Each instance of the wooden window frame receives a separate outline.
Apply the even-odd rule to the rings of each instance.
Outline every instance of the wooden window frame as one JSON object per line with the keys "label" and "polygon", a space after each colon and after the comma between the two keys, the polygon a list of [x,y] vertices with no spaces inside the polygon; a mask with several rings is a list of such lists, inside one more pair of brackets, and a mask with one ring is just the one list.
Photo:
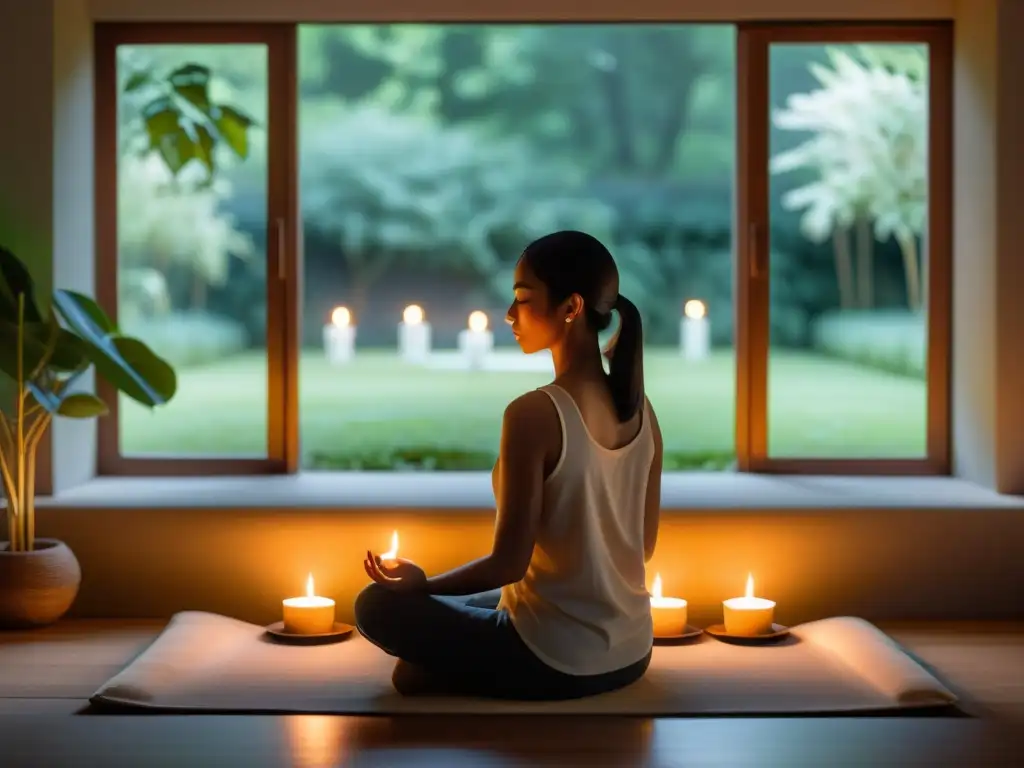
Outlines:
{"label": "wooden window frame", "polygon": [[110,406],[110,414],[98,421],[97,472],[101,475],[149,476],[278,474],[296,472],[299,464],[298,408],[299,300],[301,268],[298,262],[298,202],[296,186],[296,25],[289,23],[95,23],[94,27],[95,87],[95,285],[97,300],[117,322],[118,293],[117,176],[118,146],[117,48],[123,45],[170,44],[265,44],[268,52],[267,287],[267,456],[258,458],[123,456],[120,450],[118,394],[106,381],[97,381],[97,392]]}
{"label": "wooden window frame", "polygon": [[[736,303],[736,444],[738,469],[745,472],[795,474],[872,475],[948,475],[950,471],[950,367],[952,278],[952,23],[947,21],[895,23],[830,22],[826,23],[739,23],[737,43],[737,252],[735,275]],[[768,452],[768,398],[770,238],[769,157],[770,105],[769,82],[769,46],[779,43],[836,44],[865,43],[927,44],[929,51],[928,221],[926,234],[927,384],[927,431],[925,455],[921,459],[773,457]]]}
{"label": "wooden window frame", "polygon": [[[720,20],[737,28],[736,105],[737,127],[735,305],[736,396],[735,445],[738,471],[757,473],[860,475],[948,475],[951,461],[950,433],[952,216],[952,23],[948,21],[881,22],[743,22]],[[774,458],[768,455],[769,239],[769,48],[772,43],[915,43],[929,46],[929,156],[927,254],[927,428],[926,455],[919,459]],[[97,298],[116,322],[118,289],[117,186],[117,46],[139,44],[265,44],[268,48],[268,128],[267,293],[268,421],[266,458],[198,457],[125,457],[119,450],[118,394],[105,382],[97,381],[97,391],[110,405],[110,414],[98,422],[97,472],[101,475],[155,476],[291,474],[299,471],[299,339],[302,276],[298,200],[296,23],[177,23],[99,22],[94,25],[95,75],[95,277]]]}

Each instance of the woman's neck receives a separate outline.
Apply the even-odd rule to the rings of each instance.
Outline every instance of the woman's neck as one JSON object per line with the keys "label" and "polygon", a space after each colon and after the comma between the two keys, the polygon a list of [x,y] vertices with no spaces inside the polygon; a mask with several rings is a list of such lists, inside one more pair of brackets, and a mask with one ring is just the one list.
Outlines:
{"label": "woman's neck", "polygon": [[551,348],[555,378],[560,379],[568,377],[582,379],[595,378],[605,374],[600,348],[593,337],[571,339],[569,338]]}

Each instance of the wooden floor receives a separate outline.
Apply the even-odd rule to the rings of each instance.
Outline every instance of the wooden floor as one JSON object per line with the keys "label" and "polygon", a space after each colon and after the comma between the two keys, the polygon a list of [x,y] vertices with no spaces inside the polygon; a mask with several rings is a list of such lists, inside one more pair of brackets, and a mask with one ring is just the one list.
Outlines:
{"label": "wooden floor", "polygon": [[661,766],[856,767],[1024,766],[1024,699],[1024,625],[885,625],[887,631],[928,665],[963,698],[966,717],[777,717],[773,718],[475,717],[415,716],[399,717],[116,715],[89,712],[86,698],[152,640],[161,626],[150,622],[69,622],[35,633],[0,633],[0,764],[3,768],[85,766],[145,768],[245,767],[418,766],[502,768],[509,766]]}

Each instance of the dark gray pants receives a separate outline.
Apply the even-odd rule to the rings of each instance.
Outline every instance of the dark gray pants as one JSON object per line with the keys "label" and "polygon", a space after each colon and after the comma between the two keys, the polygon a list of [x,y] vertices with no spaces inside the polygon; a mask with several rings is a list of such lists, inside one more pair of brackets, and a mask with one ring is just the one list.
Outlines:
{"label": "dark gray pants", "polygon": [[405,693],[429,693],[523,700],[559,700],[579,698],[611,691],[633,683],[644,675],[650,662],[650,655],[627,667],[604,674],[583,676],[565,674],[546,665],[525,645],[512,625],[506,611],[497,609],[499,593],[488,593],[467,598],[454,598],[392,591],[372,583],[360,593],[355,604],[356,624],[361,634],[388,654],[399,659],[395,675],[396,688]]}

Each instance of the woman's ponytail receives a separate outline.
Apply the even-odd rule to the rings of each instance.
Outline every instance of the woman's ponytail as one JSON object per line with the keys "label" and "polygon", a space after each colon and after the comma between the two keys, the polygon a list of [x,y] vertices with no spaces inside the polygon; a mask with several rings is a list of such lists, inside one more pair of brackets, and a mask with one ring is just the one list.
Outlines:
{"label": "woman's ponytail", "polygon": [[626,422],[634,416],[642,405],[644,396],[643,367],[643,337],[641,316],[636,306],[619,293],[613,308],[618,311],[620,318],[620,326],[606,353],[609,360],[609,370],[608,381],[613,402],[620,422]]}

